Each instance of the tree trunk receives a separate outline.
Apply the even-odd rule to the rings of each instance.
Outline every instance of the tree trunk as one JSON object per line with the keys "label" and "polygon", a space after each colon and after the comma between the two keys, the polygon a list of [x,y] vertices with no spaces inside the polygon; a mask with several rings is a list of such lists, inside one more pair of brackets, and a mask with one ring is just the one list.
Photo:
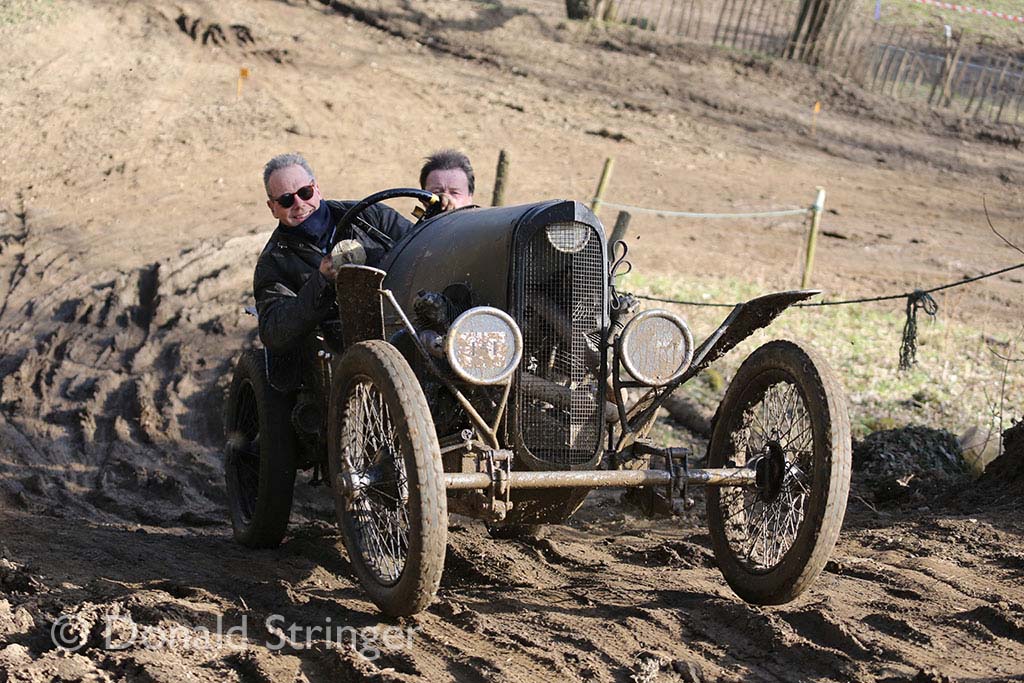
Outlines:
{"label": "tree trunk", "polygon": [[587,20],[593,17],[590,0],[566,0],[566,9],[568,18],[575,20]]}
{"label": "tree trunk", "polygon": [[813,63],[819,50],[818,41],[823,38],[821,33],[831,15],[841,12],[844,4],[838,0],[801,0],[797,20],[792,32],[786,54],[787,58]]}

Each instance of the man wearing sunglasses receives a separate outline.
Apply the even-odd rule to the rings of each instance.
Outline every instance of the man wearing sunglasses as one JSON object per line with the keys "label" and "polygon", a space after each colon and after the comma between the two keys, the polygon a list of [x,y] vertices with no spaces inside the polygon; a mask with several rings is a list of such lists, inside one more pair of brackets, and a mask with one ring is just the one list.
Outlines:
{"label": "man wearing sunglasses", "polygon": [[371,206],[361,215],[367,222],[365,229],[353,226],[350,234],[336,234],[335,226],[347,210],[356,203],[324,199],[309,164],[300,154],[283,154],[274,157],[265,165],[263,175],[268,207],[279,224],[258,259],[254,276],[254,293],[259,319],[259,332],[264,345],[272,352],[279,354],[295,350],[321,323],[335,314],[334,269],[330,255],[332,247],[344,238],[359,241],[365,251],[367,265],[375,266],[391,246],[411,229],[411,223],[383,203]]}

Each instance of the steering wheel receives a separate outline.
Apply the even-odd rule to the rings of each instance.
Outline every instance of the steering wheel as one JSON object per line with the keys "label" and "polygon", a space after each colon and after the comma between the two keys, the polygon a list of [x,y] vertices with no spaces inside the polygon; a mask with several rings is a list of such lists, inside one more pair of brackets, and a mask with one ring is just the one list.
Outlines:
{"label": "steering wheel", "polygon": [[393,246],[393,240],[381,231],[362,219],[361,214],[368,208],[380,202],[396,198],[405,197],[416,199],[426,204],[426,210],[419,220],[429,218],[441,212],[441,201],[439,196],[429,191],[413,188],[395,188],[377,192],[366,197],[358,202],[349,209],[336,224],[336,233],[345,235],[353,224],[359,223],[361,227],[386,243],[388,247]]}

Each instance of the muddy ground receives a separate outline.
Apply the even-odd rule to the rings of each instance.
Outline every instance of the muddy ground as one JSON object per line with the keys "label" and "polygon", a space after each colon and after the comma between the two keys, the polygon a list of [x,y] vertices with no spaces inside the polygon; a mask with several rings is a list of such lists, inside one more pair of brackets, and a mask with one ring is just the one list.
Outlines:
{"label": "muddy ground", "polygon": [[[260,165],[276,152],[299,149],[309,157],[328,196],[354,198],[387,186],[413,184],[422,156],[441,145],[463,147],[477,163],[479,202],[488,203],[498,149],[511,153],[510,203],[555,196],[589,199],[605,156],[617,158],[608,200],[672,209],[720,211],[784,208],[809,204],[817,184],[830,190],[815,283],[841,294],[878,294],[972,276],[1020,259],[984,225],[982,196],[994,223],[1017,244],[1024,243],[1021,130],[953,119],[866,94],[838,77],[638,34],[565,23],[558,2],[367,1],[69,2],[14,0],[1,6],[0,164],[0,680],[412,680],[989,680],[1024,679],[1024,547],[1019,460],[1003,460],[1000,478],[953,482],[925,498],[880,499],[859,480],[834,558],[812,590],[787,607],[764,609],[743,604],[728,590],[714,565],[700,504],[681,520],[644,521],[610,493],[592,496],[575,518],[537,542],[492,541],[474,521],[453,520],[443,588],[435,605],[417,618],[383,623],[354,582],[323,492],[301,484],[291,534],[277,551],[245,551],[230,540],[220,462],[220,409],[230,363],[256,335],[240,308],[248,302],[252,264],[272,225],[259,188]],[[688,223],[638,216],[631,227],[634,265],[648,274],[726,275],[771,288],[792,286],[799,277],[802,221]],[[1024,281],[1012,273],[965,292],[958,303],[980,326],[1017,329]],[[51,638],[63,625],[81,650],[64,654]],[[661,430],[701,449],[700,439],[666,423]],[[809,119],[815,98],[825,105],[812,136]],[[116,625],[114,642],[103,641],[104,618]],[[394,636],[378,653],[369,637]],[[219,625],[231,638],[203,641]],[[250,70],[238,96],[239,69]]]}

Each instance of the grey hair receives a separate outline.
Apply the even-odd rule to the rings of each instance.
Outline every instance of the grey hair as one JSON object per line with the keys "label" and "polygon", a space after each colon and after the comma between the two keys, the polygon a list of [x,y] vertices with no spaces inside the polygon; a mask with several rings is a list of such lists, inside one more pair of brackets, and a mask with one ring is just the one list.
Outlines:
{"label": "grey hair", "polygon": [[275,156],[266,163],[263,170],[263,180],[265,189],[269,196],[269,181],[273,173],[284,168],[295,165],[299,166],[306,171],[311,180],[315,180],[314,174],[309,164],[301,154],[297,153],[286,153]]}

